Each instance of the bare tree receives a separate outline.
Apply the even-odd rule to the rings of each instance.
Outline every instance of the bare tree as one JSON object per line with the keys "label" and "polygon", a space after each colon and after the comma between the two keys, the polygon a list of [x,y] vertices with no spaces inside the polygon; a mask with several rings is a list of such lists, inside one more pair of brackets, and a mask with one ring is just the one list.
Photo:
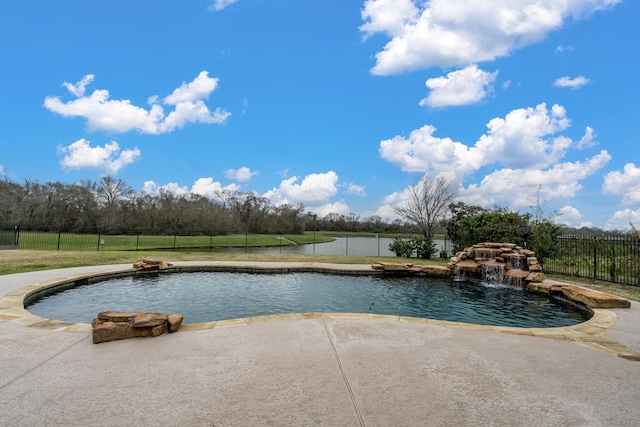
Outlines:
{"label": "bare tree", "polygon": [[414,224],[427,239],[432,239],[435,226],[444,219],[455,196],[450,184],[445,178],[441,177],[434,180],[425,175],[419,183],[408,188],[409,194],[409,199],[404,204],[396,206],[393,209],[398,216],[406,221]]}
{"label": "bare tree", "polygon": [[116,179],[110,176],[103,176],[97,186],[97,198],[101,205],[104,213],[103,219],[105,227],[109,228],[117,223],[116,216],[118,213],[118,202],[124,198],[128,197],[133,191],[126,182],[120,179]]}
{"label": "bare tree", "polygon": [[254,192],[239,193],[230,200],[231,210],[234,217],[243,228],[243,231],[247,233],[259,232],[263,224],[265,218],[268,211],[269,203],[268,199],[260,196]]}

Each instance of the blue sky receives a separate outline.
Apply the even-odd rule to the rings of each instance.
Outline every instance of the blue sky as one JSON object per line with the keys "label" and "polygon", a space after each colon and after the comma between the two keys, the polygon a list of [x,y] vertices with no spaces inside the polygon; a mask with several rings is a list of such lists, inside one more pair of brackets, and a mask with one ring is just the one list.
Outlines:
{"label": "blue sky", "polygon": [[472,0],[320,0],[69,1],[0,2],[0,75],[5,83],[0,89],[0,174],[13,181],[73,182],[109,175],[126,181],[135,191],[197,193],[214,198],[220,190],[254,191],[276,204],[299,203],[322,216],[332,212],[393,219],[392,206],[405,201],[407,186],[418,183],[424,175],[447,177],[463,202],[530,212],[539,197],[547,215],[566,225],[621,229],[640,223],[640,157],[637,149],[640,132],[638,70],[640,6],[628,0],[503,0],[488,2]]}

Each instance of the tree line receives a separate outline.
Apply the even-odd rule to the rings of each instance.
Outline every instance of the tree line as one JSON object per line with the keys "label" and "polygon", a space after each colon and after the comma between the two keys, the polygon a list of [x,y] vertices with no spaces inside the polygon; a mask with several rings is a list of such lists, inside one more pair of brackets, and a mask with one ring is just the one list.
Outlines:
{"label": "tree line", "polygon": [[363,218],[353,212],[348,215],[332,213],[322,217],[306,210],[302,204],[291,205],[287,204],[275,206],[267,199],[254,192],[220,190],[211,197],[190,193],[177,194],[162,188],[154,194],[133,190],[125,181],[104,175],[99,181],[84,180],[74,184],[55,182],[40,183],[36,181],[26,180],[22,183],[13,182],[6,178],[0,182],[0,225],[17,225],[30,229],[63,229],[69,231],[79,231],[89,229],[99,229],[109,233],[124,230],[165,230],[175,233],[187,233],[196,232],[216,234],[247,233],[275,233],[298,234],[313,230],[406,233],[412,232],[412,224],[400,221],[386,222],[379,216]]}
{"label": "tree line", "polygon": [[419,247],[423,253],[429,253],[435,232],[446,233],[453,243],[456,250],[484,241],[511,242],[533,249],[541,259],[552,256],[558,236],[563,233],[582,234],[604,234],[601,230],[571,230],[561,227],[544,216],[543,203],[538,199],[529,213],[514,212],[500,207],[487,208],[458,201],[449,183],[444,178],[432,179],[426,176],[418,183],[408,188],[408,200],[393,209],[398,218],[389,223],[378,216],[363,218],[353,212],[348,215],[332,213],[322,217],[306,210],[303,205],[274,205],[267,199],[254,192],[220,190],[211,197],[190,193],[178,194],[161,188],[157,193],[136,192],[123,180],[105,176],[96,182],[87,179],[73,185],[54,182],[41,183],[27,180],[20,184],[6,179],[0,182],[0,225],[17,225],[31,229],[63,229],[68,232],[92,229],[115,233],[127,230],[139,230],[188,234],[193,233],[222,234],[240,233],[299,234],[314,230],[345,232],[395,233],[400,234],[416,233],[422,236],[412,244]]}

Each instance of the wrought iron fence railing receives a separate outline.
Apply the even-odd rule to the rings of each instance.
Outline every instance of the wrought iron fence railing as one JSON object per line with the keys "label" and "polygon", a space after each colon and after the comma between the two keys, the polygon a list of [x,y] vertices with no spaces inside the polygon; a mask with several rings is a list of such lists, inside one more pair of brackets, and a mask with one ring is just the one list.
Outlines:
{"label": "wrought iron fence railing", "polygon": [[550,273],[575,276],[627,285],[640,286],[640,240],[636,235],[613,236],[565,236],[557,238],[555,251],[552,258],[545,260],[543,267],[546,273]]}
{"label": "wrought iron fence railing", "polygon": [[[0,228],[0,248],[45,250],[94,251],[195,250],[213,252],[284,254],[334,255],[395,256],[388,248],[394,237],[409,238],[409,235],[397,235],[347,232],[331,233],[332,240],[327,242],[326,233],[307,232],[303,235],[271,234],[218,234],[202,231],[140,230],[122,230],[107,232],[95,229],[74,230],[34,230],[12,226]],[[612,236],[580,236],[564,235],[557,239],[554,254],[543,262],[544,271],[549,274],[568,275],[640,287],[640,239],[634,235]],[[437,251],[435,257],[450,257],[453,245],[450,239],[435,239]]]}
{"label": "wrought iron fence railing", "polygon": [[18,249],[18,240],[19,226],[13,226],[11,227],[0,227],[0,248],[5,249]]}
{"label": "wrought iron fence railing", "polygon": [[[411,235],[353,232],[308,232],[303,235],[287,234],[256,234],[252,233],[218,234],[206,231],[138,230],[117,230],[107,231],[96,229],[70,230],[57,229],[30,229],[16,227],[11,236],[16,248],[36,250],[86,251],[190,250],[194,251],[240,253],[288,254],[335,255],[379,256],[396,256],[388,247],[396,236],[408,240]],[[450,255],[452,245],[450,240],[446,238],[436,240],[437,256],[443,253],[446,258]]]}

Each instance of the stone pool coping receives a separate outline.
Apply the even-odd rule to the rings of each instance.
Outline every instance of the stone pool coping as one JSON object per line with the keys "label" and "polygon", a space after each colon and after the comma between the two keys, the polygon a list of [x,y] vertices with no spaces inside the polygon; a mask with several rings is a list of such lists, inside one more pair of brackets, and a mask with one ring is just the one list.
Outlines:
{"label": "stone pool coping", "polygon": [[[640,353],[630,349],[611,337],[607,332],[617,321],[617,314],[609,309],[591,308],[594,314],[588,321],[573,326],[549,328],[527,328],[481,325],[421,318],[373,314],[349,313],[302,313],[270,315],[182,325],[178,332],[182,332],[242,326],[275,321],[324,318],[337,319],[362,319],[392,321],[482,331],[539,337],[573,343],[609,353],[626,359],[640,361]],[[22,326],[44,330],[89,334],[93,331],[91,325],[84,323],[74,323],[51,319],[47,319],[34,315],[24,308],[25,299],[38,292],[89,278],[131,274],[139,271],[131,266],[122,265],[93,272],[65,276],[25,286],[7,293],[0,298],[0,319]],[[320,272],[338,274],[384,274],[373,270],[371,265],[351,264],[275,262],[217,261],[187,261],[185,262],[173,262],[167,271],[185,271],[203,269],[222,271],[266,272],[275,273],[298,272]],[[564,286],[561,282],[547,281],[549,285]],[[568,286],[594,292],[585,287],[567,284]]]}

